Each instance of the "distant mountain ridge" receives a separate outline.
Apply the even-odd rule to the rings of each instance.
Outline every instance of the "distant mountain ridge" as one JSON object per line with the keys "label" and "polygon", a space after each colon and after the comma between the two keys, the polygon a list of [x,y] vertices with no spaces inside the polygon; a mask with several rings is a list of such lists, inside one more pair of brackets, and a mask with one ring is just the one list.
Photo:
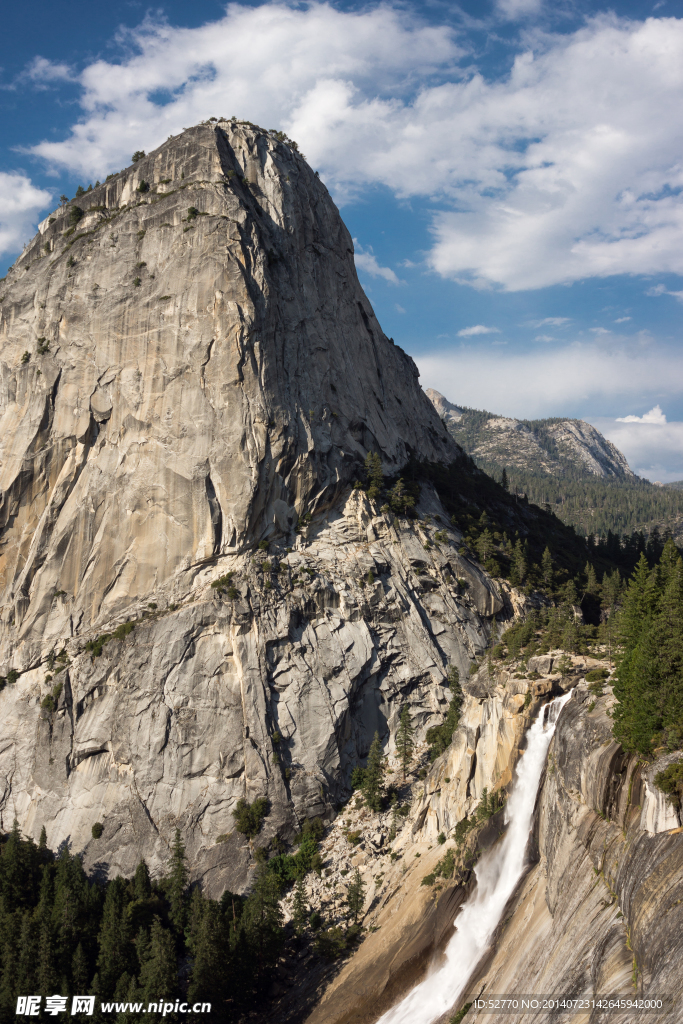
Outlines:
{"label": "distant mountain ridge", "polygon": [[576,419],[551,418],[534,420],[520,420],[455,405],[434,389],[427,389],[426,393],[454,438],[470,455],[482,461],[555,476],[564,475],[568,472],[588,473],[596,477],[622,479],[635,477],[623,454],[595,428],[587,422]]}
{"label": "distant mountain ridge", "polygon": [[556,515],[582,535],[607,537],[611,533],[623,539],[639,531],[650,536],[656,529],[662,536],[670,532],[679,545],[683,543],[683,482],[659,486],[634,474],[623,454],[594,427],[582,420],[563,418],[520,420],[456,405],[434,389],[426,389],[426,393],[452,437],[485,472],[500,480],[505,469],[511,492],[525,494],[532,503],[551,506]]}

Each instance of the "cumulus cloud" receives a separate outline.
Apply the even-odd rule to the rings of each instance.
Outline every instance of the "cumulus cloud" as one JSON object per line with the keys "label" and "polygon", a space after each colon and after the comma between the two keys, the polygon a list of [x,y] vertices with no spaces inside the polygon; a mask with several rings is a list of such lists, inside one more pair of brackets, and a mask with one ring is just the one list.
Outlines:
{"label": "cumulus cloud", "polygon": [[663,425],[667,423],[666,416],[659,405],[657,403],[651,410],[640,417],[633,415],[628,415],[624,417],[617,417],[616,422],[625,423],[637,423]]}
{"label": "cumulus cloud", "polygon": [[[80,73],[82,118],[62,142],[40,142],[32,151],[52,164],[93,177],[125,164],[135,148],[151,149],[172,133],[207,116],[237,113],[267,127],[280,126],[297,140],[340,203],[379,183],[401,197],[436,197],[428,265],[440,275],[481,288],[496,287],[512,291],[617,274],[683,273],[683,166],[680,145],[683,123],[683,19],[652,17],[640,22],[606,15],[593,18],[577,32],[553,35],[529,31],[509,73],[488,81],[451,27],[424,24],[414,11],[381,6],[343,10],[315,2],[301,6],[275,2],[246,7],[231,3],[220,20],[197,28],[176,28],[152,18],[120,37],[123,53],[118,63],[98,59]],[[517,17],[536,6],[531,0],[499,0],[498,12]]]}
{"label": "cumulus cloud", "polygon": [[[420,369],[422,386],[435,388],[456,404],[488,409],[501,414],[525,418],[565,415],[578,416],[582,408],[632,407],[637,403],[663,401],[663,396],[678,397],[683,376],[683,352],[627,345],[617,339],[608,348],[599,342],[574,343],[522,352],[458,347],[450,352],[441,350],[416,357]],[[646,430],[642,425],[629,425],[628,430]]]}
{"label": "cumulus cloud", "polygon": [[401,283],[395,272],[391,268],[382,266],[378,262],[369,246],[369,251],[364,251],[354,238],[354,245],[355,249],[354,258],[357,269],[372,276],[381,278],[392,284],[397,285]]}
{"label": "cumulus cloud", "polygon": [[678,421],[668,422],[662,412],[662,420],[649,421],[645,418],[629,417],[612,420],[605,418],[590,418],[590,422],[595,426],[624,453],[630,466],[637,474],[653,481],[659,481],[664,483],[683,479],[683,422]]}
{"label": "cumulus cloud", "polygon": [[491,327],[479,324],[459,330],[456,334],[460,337],[468,337],[480,335],[484,335],[494,333],[500,333],[499,328]]}
{"label": "cumulus cloud", "polygon": [[46,207],[53,198],[49,191],[37,188],[28,177],[21,173],[12,173],[0,172],[0,253],[13,252],[21,247],[22,240],[34,233],[37,213]]}
{"label": "cumulus cloud", "polygon": [[379,177],[372,163],[374,153],[381,164],[392,124],[383,124],[384,115],[399,116],[410,107],[395,97],[402,89],[412,91],[436,73],[449,69],[464,52],[448,27],[425,25],[408,14],[385,6],[344,12],[322,2],[300,7],[279,2],[248,6],[228,4],[224,18],[197,28],[178,28],[148,17],[137,29],[121,31],[118,40],[126,52],[118,63],[99,60],[87,66],[81,74],[83,118],[73,126],[70,136],[60,142],[44,141],[32,150],[53,164],[93,176],[129,160],[131,151],[141,145],[149,151],[171,134],[208,116],[239,115],[267,127],[282,127],[295,137],[314,165],[334,176],[341,195]]}

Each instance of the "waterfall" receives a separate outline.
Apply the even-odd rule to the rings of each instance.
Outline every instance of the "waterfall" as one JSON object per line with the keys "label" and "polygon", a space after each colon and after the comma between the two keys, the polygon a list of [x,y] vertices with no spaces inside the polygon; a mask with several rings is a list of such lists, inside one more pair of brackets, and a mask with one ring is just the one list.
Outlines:
{"label": "waterfall", "polygon": [[445,950],[445,962],[419,984],[400,1002],[381,1017],[378,1024],[429,1024],[451,1008],[464,993],[469,980],[486,951],[508,901],[514,892],[523,874],[526,862],[526,851],[538,788],[549,745],[562,707],[572,697],[570,692],[544,706],[527,732],[527,746],[517,765],[513,787],[507,804],[505,818],[508,828],[502,840],[482,856],[475,868],[476,888],[461,909],[455,923],[456,930]]}

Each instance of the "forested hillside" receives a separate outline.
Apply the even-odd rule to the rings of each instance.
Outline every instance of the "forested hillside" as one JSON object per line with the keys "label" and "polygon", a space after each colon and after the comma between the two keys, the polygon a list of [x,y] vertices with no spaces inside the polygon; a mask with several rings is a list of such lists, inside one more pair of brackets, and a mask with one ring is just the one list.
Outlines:
{"label": "forested hillside", "polygon": [[564,522],[572,526],[583,536],[606,538],[610,532],[625,538],[635,532],[670,534],[683,542],[683,483],[675,483],[665,487],[657,486],[631,472],[622,454],[594,428],[583,421],[552,418],[533,420],[512,420],[487,411],[455,406],[434,391],[427,391],[452,436],[486,473],[503,482],[512,493],[525,494],[531,503],[548,507]]}

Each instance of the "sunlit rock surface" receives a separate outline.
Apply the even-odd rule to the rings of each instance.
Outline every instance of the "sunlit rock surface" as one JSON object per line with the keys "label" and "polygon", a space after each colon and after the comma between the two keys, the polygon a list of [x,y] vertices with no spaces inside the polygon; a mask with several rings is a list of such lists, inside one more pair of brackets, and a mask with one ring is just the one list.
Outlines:
{"label": "sunlit rock surface", "polygon": [[[253,858],[230,813],[240,797],[269,796],[272,807],[260,841],[290,836],[306,815],[327,814],[347,794],[350,769],[367,751],[376,729],[390,749],[400,708],[408,703],[419,736],[441,719],[447,705],[446,669],[452,662],[464,671],[488,641],[490,617],[503,609],[503,598],[482,570],[458,552],[459,541],[433,491],[422,490],[421,525],[380,513],[352,485],[362,474],[367,451],[379,452],[386,475],[397,474],[410,457],[449,463],[460,454],[418,383],[414,362],[385,337],[356,278],[351,239],[323,184],[297,152],[253,126],[224,123],[193,128],[48,219],[0,288],[0,674],[12,679],[0,694],[0,816],[5,830],[16,816],[23,831],[36,838],[44,824],[52,847],[64,842],[104,873],[131,872],[142,855],[160,871],[176,826],[183,832],[195,873],[212,893],[244,887]],[[97,639],[131,619],[135,630],[98,647]],[[42,705],[60,683],[55,710]],[[90,837],[95,822],[105,825],[101,840]],[[234,572],[222,590],[209,585]]]}

